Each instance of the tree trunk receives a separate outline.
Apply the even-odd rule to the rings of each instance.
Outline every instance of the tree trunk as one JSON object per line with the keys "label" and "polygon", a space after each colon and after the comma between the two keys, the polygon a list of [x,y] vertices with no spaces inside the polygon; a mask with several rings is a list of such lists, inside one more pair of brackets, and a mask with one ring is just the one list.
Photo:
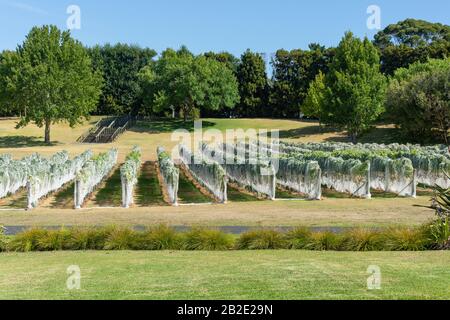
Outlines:
{"label": "tree trunk", "polygon": [[50,144],[51,140],[50,137],[50,133],[51,121],[47,119],[45,122],[45,142],[46,144]]}

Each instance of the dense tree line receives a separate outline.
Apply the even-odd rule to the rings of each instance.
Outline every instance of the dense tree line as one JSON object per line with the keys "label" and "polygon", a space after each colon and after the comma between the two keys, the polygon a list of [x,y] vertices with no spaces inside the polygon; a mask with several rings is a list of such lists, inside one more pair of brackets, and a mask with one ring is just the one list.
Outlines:
{"label": "dense tree line", "polygon": [[[176,116],[186,119],[196,117],[222,117],[251,118],[255,117],[288,118],[307,117],[320,120],[322,124],[345,128],[354,141],[381,117],[394,121],[407,135],[413,132],[426,137],[436,136],[446,141],[448,95],[442,94],[448,87],[446,68],[434,68],[435,63],[448,66],[450,54],[450,26],[412,19],[408,19],[388,26],[377,34],[373,41],[358,38],[348,32],[337,47],[329,48],[313,43],[308,49],[278,50],[270,60],[273,74],[269,75],[263,54],[247,50],[239,58],[228,52],[209,52],[195,56],[185,46],[178,50],[168,49],[159,55],[152,49],[123,44],[96,46],[88,49],[71,37],[70,32],[62,32],[53,26],[35,27],[16,51],[5,51],[0,54],[0,107],[2,116],[20,116],[19,127],[32,121],[46,128],[46,140],[50,139],[49,127],[55,122],[66,121],[73,125],[92,114],[107,115],[118,115],[131,113],[154,116]],[[430,63],[428,72],[416,72]],[[437,58],[440,62],[427,62]]]}

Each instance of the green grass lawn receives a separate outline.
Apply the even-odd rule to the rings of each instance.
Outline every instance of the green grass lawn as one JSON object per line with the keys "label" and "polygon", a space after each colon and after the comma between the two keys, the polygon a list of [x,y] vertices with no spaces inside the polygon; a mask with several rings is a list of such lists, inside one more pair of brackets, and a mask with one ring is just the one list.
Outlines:
{"label": "green grass lawn", "polygon": [[120,167],[114,170],[112,175],[108,178],[103,186],[101,186],[95,195],[93,203],[98,206],[105,206],[120,207],[122,203],[122,197],[121,180]]}
{"label": "green grass lawn", "polygon": [[189,204],[194,203],[198,204],[215,202],[213,201],[215,200],[205,195],[199,190],[197,188],[186,176],[182,170],[180,170],[179,181],[179,186],[178,193],[179,203],[184,204]]}
{"label": "green grass lawn", "polygon": [[227,187],[227,191],[228,201],[233,202],[246,202],[257,201],[259,200],[256,196],[250,195],[252,194],[242,192],[233,186],[229,185]]}
{"label": "green grass lawn", "polygon": [[68,209],[73,209],[74,207],[74,195],[75,183],[71,182],[70,184],[60,191],[56,193],[51,203],[51,207],[53,208]]}
{"label": "green grass lawn", "polygon": [[[450,252],[395,252],[367,253],[283,251],[198,252],[60,252],[16,254],[0,254],[0,299],[450,299]],[[81,270],[81,291],[66,290],[67,267],[77,264]],[[381,290],[367,290],[367,270],[370,265],[378,265],[381,269],[382,281]]]}
{"label": "green grass lawn", "polygon": [[168,204],[164,202],[164,197],[158,179],[156,168],[154,162],[147,162],[142,166],[141,171],[136,187],[135,195],[136,205],[141,206],[156,206],[154,205],[163,206]]}

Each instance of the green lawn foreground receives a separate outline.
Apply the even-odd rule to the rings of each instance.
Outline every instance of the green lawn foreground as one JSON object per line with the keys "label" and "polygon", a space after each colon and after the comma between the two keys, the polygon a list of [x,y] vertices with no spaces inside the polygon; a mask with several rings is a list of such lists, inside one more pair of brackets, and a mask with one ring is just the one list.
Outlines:
{"label": "green lawn foreground", "polygon": [[[361,253],[289,251],[272,251],[200,252],[128,252],[76,252],[20,253],[0,254],[0,299],[198,299],[450,299],[450,252],[379,252]],[[72,291],[66,289],[67,268],[72,265],[79,265],[81,272],[81,289]],[[371,264],[381,267],[382,282],[380,290],[367,290],[368,268]]]}

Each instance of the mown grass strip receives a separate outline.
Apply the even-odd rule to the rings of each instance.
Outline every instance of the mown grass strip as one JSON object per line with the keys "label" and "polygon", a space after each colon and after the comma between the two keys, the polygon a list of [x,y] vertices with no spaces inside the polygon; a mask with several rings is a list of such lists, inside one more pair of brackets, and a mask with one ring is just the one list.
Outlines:
{"label": "mown grass strip", "polygon": [[106,207],[121,207],[122,196],[121,183],[120,168],[117,168],[114,172],[106,181],[103,187],[99,189],[95,196],[93,201],[95,205]]}
{"label": "mown grass strip", "polygon": [[141,207],[158,205],[162,206],[167,204],[164,200],[163,193],[159,182],[157,174],[156,165],[154,162],[147,162],[143,164],[136,188],[135,197],[136,205]]}
{"label": "mown grass strip", "polygon": [[180,170],[179,186],[178,195],[181,204],[198,203],[208,203],[215,201],[209,197],[205,195],[199,190],[197,188],[187,177],[183,171],[184,170]]}

